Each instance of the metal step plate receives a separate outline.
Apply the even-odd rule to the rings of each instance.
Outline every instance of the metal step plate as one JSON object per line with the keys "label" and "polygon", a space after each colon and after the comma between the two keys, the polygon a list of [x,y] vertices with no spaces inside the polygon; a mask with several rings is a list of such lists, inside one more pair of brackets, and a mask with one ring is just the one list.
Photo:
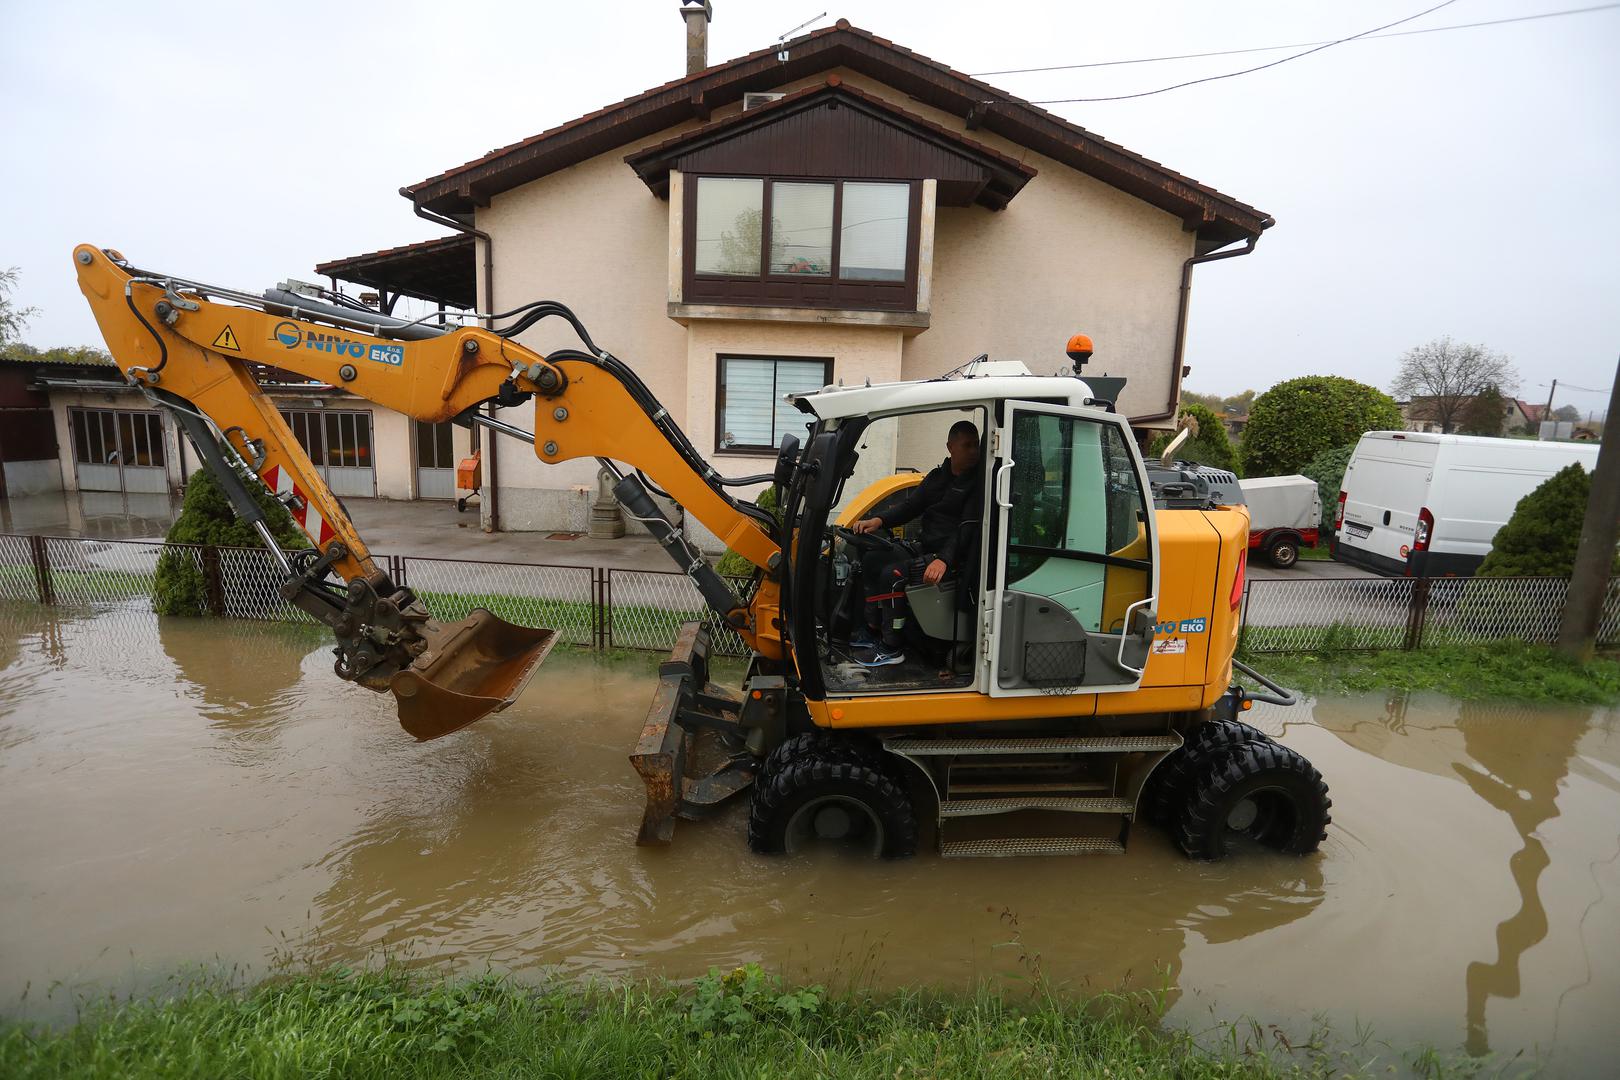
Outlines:
{"label": "metal step plate", "polygon": [[1126,848],[1118,840],[1103,838],[1069,837],[1048,838],[1008,838],[958,841],[945,843],[941,850],[942,856],[948,858],[1038,856],[1093,854],[1123,854]]}
{"label": "metal step plate", "polygon": [[940,803],[939,814],[940,818],[983,816],[1029,810],[1077,813],[1129,813],[1134,808],[1129,800],[1116,797],[1051,797],[1023,796],[980,799],[949,799]]}
{"label": "metal step plate", "polygon": [[1181,738],[1173,735],[989,739],[928,739],[900,738],[887,740],[884,745],[890,752],[911,756],[1109,753],[1172,751],[1181,745]]}
{"label": "metal step plate", "polygon": [[1090,782],[1063,781],[1043,782],[1004,781],[962,782],[953,777],[949,785],[949,791],[952,796],[984,795],[997,797],[1019,795],[1038,795],[1077,797],[1086,797],[1109,793],[1113,790],[1110,784],[1102,781]]}

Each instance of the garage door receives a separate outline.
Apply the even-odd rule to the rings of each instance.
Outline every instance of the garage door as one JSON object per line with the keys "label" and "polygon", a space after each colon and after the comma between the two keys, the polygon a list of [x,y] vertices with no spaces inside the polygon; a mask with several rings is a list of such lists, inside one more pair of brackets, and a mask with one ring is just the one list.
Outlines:
{"label": "garage door", "polygon": [[376,492],[371,415],[368,411],[331,410],[291,410],[281,412],[297,439],[332,492],[338,496],[373,497]]}
{"label": "garage door", "polygon": [[139,410],[75,409],[69,410],[77,484],[81,490],[141,493],[166,493],[169,489],[161,418],[155,411]]}

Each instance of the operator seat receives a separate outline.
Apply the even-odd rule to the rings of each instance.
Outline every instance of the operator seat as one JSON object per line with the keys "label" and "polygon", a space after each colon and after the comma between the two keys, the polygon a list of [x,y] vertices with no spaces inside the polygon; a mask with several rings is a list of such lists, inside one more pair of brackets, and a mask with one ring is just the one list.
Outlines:
{"label": "operator seat", "polygon": [[978,556],[982,522],[978,519],[964,520],[959,526],[957,551],[961,553],[958,561],[967,570],[948,573],[937,585],[928,585],[919,581],[906,585],[906,598],[917,626],[927,637],[948,643],[972,642],[974,635],[974,612],[977,596]]}

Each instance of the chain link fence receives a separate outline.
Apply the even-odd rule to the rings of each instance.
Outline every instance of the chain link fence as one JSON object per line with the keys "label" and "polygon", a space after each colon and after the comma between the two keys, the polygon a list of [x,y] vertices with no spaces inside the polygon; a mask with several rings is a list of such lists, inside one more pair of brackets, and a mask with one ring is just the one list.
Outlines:
{"label": "chain link fence", "polygon": [[[1398,649],[1507,640],[1554,642],[1569,583],[1563,578],[1301,578],[1294,580],[1251,580],[1244,591],[1242,647],[1250,653]],[[708,611],[696,586],[682,573],[558,565],[405,557],[381,560],[395,582],[412,588],[440,619],[460,619],[481,606],[518,625],[554,628],[565,642],[584,647],[664,651],[672,648],[682,623],[700,619],[708,625],[715,654],[745,656],[749,650],[739,634]],[[266,549],[165,544],[161,541],[111,540],[0,534],[0,600],[96,607],[126,605],[153,595],[159,558],[188,560],[204,584],[204,607],[213,614],[253,620],[312,624],[315,620],[280,597],[282,571]],[[1610,582],[1597,636],[1600,646],[1620,646],[1620,578]],[[750,596],[752,578],[728,578],[739,599]]]}
{"label": "chain link fence", "polygon": [[[1555,641],[1570,582],[1562,578],[1390,578],[1252,580],[1246,585],[1243,612],[1242,648],[1250,653],[1399,649],[1508,640],[1550,644]],[[1620,645],[1620,579],[1610,580],[1598,632],[1599,645]]]}
{"label": "chain link fence", "polygon": [[591,648],[602,644],[598,571],[589,567],[542,564],[501,563],[400,556],[396,583],[412,588],[434,614],[443,620],[465,618],[474,608],[483,607],[511,623],[531,627],[548,627],[557,631],[562,641]]}

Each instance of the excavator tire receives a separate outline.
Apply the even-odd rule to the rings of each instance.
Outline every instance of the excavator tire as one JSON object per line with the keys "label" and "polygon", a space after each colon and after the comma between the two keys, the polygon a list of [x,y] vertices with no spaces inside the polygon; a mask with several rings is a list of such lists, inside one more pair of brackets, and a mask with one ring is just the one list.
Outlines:
{"label": "excavator tire", "polygon": [[1183,746],[1165,758],[1152,773],[1140,799],[1142,814],[1148,822],[1162,826],[1174,826],[1190,792],[1195,775],[1214,753],[1232,746],[1256,742],[1269,742],[1269,736],[1253,727],[1235,720],[1216,719],[1204,722],[1193,728]]}
{"label": "excavator tire", "polygon": [[768,778],[799,762],[809,760],[842,761],[866,766],[879,772],[898,778],[895,759],[884,751],[875,741],[859,737],[830,735],[819,731],[789,737],[767,755],[761,771],[761,777]]}
{"label": "excavator tire", "polygon": [[875,857],[896,858],[915,854],[918,827],[912,805],[903,786],[891,776],[868,765],[847,760],[835,752],[800,755],[778,771],[765,770],[753,787],[748,832],[749,847],[758,854],[792,853],[820,842],[842,843],[863,850]]}
{"label": "excavator tire", "polygon": [[1299,753],[1270,741],[1243,743],[1215,752],[1194,777],[1192,790],[1178,822],[1177,839],[1185,853],[1196,859],[1220,859],[1228,852],[1228,841],[1234,834],[1246,836],[1264,846],[1289,854],[1302,855],[1317,851],[1330,821],[1328,789],[1317,770]]}

